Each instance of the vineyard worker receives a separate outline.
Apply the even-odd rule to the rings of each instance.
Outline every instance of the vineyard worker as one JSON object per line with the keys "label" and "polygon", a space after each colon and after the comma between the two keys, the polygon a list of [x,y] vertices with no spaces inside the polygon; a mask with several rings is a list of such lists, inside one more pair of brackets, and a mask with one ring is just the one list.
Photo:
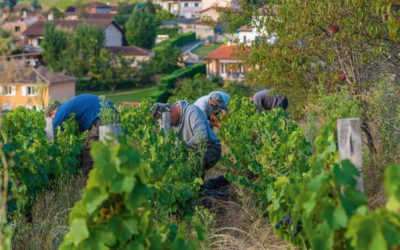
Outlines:
{"label": "vineyard worker", "polygon": [[210,126],[220,127],[219,118],[218,120],[217,114],[221,112],[224,115],[229,111],[227,107],[230,98],[229,94],[226,93],[221,91],[215,91],[208,94],[210,95],[200,97],[194,104],[196,106],[200,108],[206,116],[209,121]]}
{"label": "vineyard worker", "polygon": [[153,105],[151,109],[151,114],[154,120],[160,120],[163,112],[170,112],[171,127],[178,132],[179,139],[185,141],[188,147],[195,149],[204,143],[206,143],[207,147],[204,156],[204,169],[207,170],[214,166],[220,158],[221,154],[221,145],[219,140],[208,124],[207,119],[202,111],[197,106],[189,104],[185,101],[179,101],[173,105],[158,103]]}
{"label": "vineyard worker", "polygon": [[[101,106],[101,101],[99,97],[94,95],[88,94],[83,94],[77,96],[62,104],[53,104],[48,107],[45,112],[45,117],[53,117],[53,128],[56,128],[69,118],[71,114],[74,114],[74,117],[78,124],[81,132],[85,131],[90,130],[86,139],[84,143],[83,154],[83,166],[84,170],[88,172],[92,168],[93,164],[90,154],[90,145],[92,141],[97,141],[99,138],[99,127],[101,124],[99,117]],[[106,102],[111,106],[113,107],[113,104],[110,102]]]}
{"label": "vineyard worker", "polygon": [[268,89],[265,89],[258,92],[253,96],[251,98],[257,105],[257,112],[260,113],[264,110],[271,110],[277,107],[280,107],[286,110],[288,105],[288,99],[285,97],[279,94],[272,94],[272,91]]}

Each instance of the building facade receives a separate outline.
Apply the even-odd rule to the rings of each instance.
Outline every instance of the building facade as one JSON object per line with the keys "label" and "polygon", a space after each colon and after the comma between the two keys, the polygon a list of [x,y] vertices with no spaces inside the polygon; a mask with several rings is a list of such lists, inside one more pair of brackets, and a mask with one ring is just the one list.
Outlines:
{"label": "building facade", "polygon": [[243,49],[241,47],[233,45],[222,45],[203,59],[207,60],[206,61],[206,68],[208,77],[220,77],[225,80],[236,81],[240,82],[246,80],[246,73],[248,72],[248,68],[245,63],[241,58],[240,60],[240,54],[243,53]]}
{"label": "building facade", "polygon": [[[123,40],[123,30],[115,22],[110,19],[86,19],[84,20],[57,20],[51,21],[59,28],[70,29],[68,30],[74,31],[79,25],[86,24],[95,26],[100,28],[104,30],[105,35],[106,39],[105,44],[107,46],[122,46]],[[46,22],[42,21],[38,21],[25,30],[22,35],[23,44],[28,45],[34,47],[40,48],[40,44],[44,37],[44,28]]]}
{"label": "building facade", "polygon": [[22,66],[19,70],[21,71],[18,77],[9,80],[5,82],[4,80],[0,82],[0,109],[7,110],[14,109],[20,106],[28,108],[42,108],[55,101],[63,102],[75,96],[75,81],[78,79],[59,73],[49,72],[43,67],[36,68]]}

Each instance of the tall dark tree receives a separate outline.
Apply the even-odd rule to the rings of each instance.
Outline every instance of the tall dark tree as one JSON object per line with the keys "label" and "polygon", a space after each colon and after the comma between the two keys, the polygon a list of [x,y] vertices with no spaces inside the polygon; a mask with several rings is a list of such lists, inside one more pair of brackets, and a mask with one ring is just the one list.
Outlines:
{"label": "tall dark tree", "polygon": [[129,44],[149,49],[153,47],[157,34],[157,28],[158,28],[156,16],[147,9],[141,10],[135,8],[128,21],[125,26],[126,30],[126,38]]}
{"label": "tall dark tree", "polygon": [[67,55],[69,58],[69,63],[68,72],[74,75],[81,77],[86,76],[90,72],[92,68],[96,63],[100,55],[101,50],[104,46],[105,42],[105,36],[104,32],[101,28],[85,24],[84,24],[77,27],[74,38],[71,45],[68,49]]}
{"label": "tall dark tree", "polygon": [[68,46],[67,33],[61,30],[57,30],[53,22],[47,22],[45,26],[44,33],[44,39],[41,44],[41,48],[43,49],[43,58],[47,66],[48,67],[55,71],[64,71],[65,67],[63,55]]}

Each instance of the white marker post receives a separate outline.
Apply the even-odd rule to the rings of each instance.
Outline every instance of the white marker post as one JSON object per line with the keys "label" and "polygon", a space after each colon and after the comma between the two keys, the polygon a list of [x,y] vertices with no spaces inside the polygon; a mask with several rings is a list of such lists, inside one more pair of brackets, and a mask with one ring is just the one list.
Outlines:
{"label": "white marker post", "polygon": [[341,161],[348,159],[357,168],[361,175],[357,177],[357,184],[356,189],[361,192],[364,192],[363,170],[362,163],[362,148],[361,127],[359,118],[348,118],[346,119],[339,119],[337,125],[338,133],[339,153],[339,157]]}
{"label": "white marker post", "polygon": [[163,114],[162,112],[162,117],[160,125],[160,129],[163,129],[164,131],[165,136],[167,137],[169,134],[171,126],[171,123],[170,112],[164,112]]}
{"label": "white marker post", "polygon": [[46,129],[45,127],[46,135],[48,140],[53,140],[54,138],[53,121],[52,117],[47,117],[45,118],[46,122]]}
{"label": "white marker post", "polygon": [[121,134],[121,131],[120,124],[113,124],[109,125],[101,125],[99,128],[99,139],[101,142],[105,142],[107,140],[115,140],[116,137]]}

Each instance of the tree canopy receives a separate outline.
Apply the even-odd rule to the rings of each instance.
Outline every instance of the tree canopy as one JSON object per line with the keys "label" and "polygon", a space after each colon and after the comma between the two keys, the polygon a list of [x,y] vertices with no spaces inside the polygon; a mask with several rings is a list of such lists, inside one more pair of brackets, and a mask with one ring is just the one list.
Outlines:
{"label": "tree canopy", "polygon": [[158,28],[156,16],[153,14],[145,7],[142,11],[135,7],[135,9],[130,16],[128,21],[125,26],[126,30],[126,38],[129,44],[149,49],[153,47],[155,43],[155,41],[157,34],[157,28]]}

